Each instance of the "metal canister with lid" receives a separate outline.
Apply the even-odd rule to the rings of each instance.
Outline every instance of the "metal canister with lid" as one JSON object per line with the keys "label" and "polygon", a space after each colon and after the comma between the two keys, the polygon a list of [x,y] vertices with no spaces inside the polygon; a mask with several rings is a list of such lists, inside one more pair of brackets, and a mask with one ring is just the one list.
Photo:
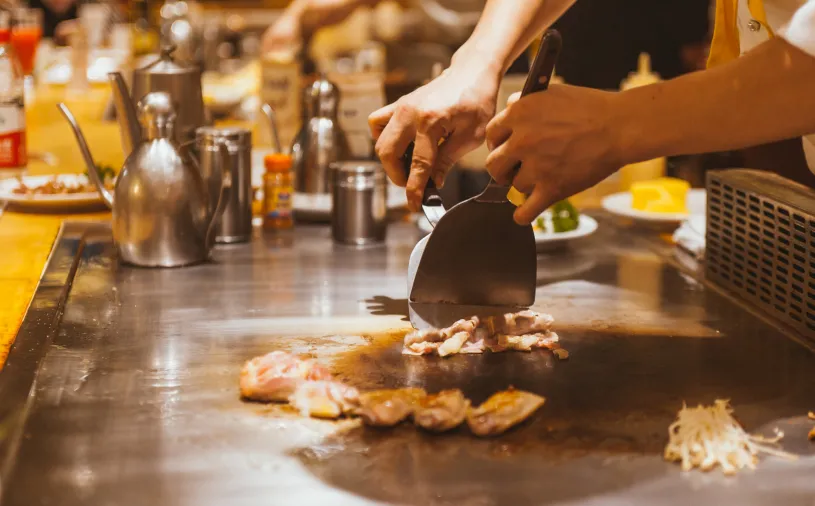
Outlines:
{"label": "metal canister with lid", "polygon": [[369,245],[385,241],[387,222],[387,180],[381,163],[370,161],[344,161],[331,164],[331,174],[333,179],[332,192],[332,236],[336,242],[354,245]]}
{"label": "metal canister with lid", "polygon": [[238,181],[233,181],[232,188],[223,216],[215,225],[216,243],[234,243],[250,241],[252,233],[252,206],[251,161],[252,138],[250,130],[242,128],[229,128],[201,127],[196,130],[196,146],[200,157],[199,168],[211,195],[217,190],[219,181],[215,176],[222,171],[229,171],[231,167],[221,167],[221,171],[215,171],[215,164],[220,163],[219,146],[222,142],[227,148],[229,156],[229,164],[237,166]]}

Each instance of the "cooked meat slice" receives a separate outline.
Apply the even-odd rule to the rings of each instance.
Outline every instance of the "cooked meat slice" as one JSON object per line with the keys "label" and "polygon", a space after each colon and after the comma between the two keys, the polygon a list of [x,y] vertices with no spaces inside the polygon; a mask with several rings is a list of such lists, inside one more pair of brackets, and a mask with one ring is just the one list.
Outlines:
{"label": "cooked meat slice", "polygon": [[436,342],[440,342],[444,340],[443,329],[427,329],[425,330],[416,330],[407,334],[405,337],[404,343],[405,347],[415,344],[428,342],[432,343]]}
{"label": "cooked meat slice", "polygon": [[469,341],[464,344],[458,353],[465,354],[479,354],[484,352],[485,348],[485,343],[484,339],[479,339],[475,341]]}
{"label": "cooked meat slice", "polygon": [[540,348],[552,350],[559,348],[558,341],[558,336],[553,332],[545,332],[545,333],[521,335],[517,336],[502,334],[498,334],[490,337],[486,342],[486,347],[493,352],[502,352],[507,350],[524,351],[530,351],[536,348]]}
{"label": "cooked meat slice", "polygon": [[418,342],[405,346],[402,351],[402,354],[409,355],[423,355],[431,353],[437,349],[442,343],[440,342]]}
{"label": "cooked meat slice", "polygon": [[459,353],[463,346],[471,336],[470,333],[462,331],[455,334],[443,342],[437,349],[438,354],[442,357],[453,354]]}
{"label": "cooked meat slice", "polygon": [[811,441],[815,441],[815,427],[813,427],[808,434],[808,439]]}
{"label": "cooked meat slice", "polygon": [[402,421],[412,414],[420,399],[426,397],[426,392],[419,388],[405,388],[401,389],[386,389],[363,393],[359,398],[359,407],[355,409],[355,414],[361,417],[366,425],[386,427],[395,425]]}
{"label": "cooked meat slice", "polygon": [[467,416],[467,423],[473,433],[478,436],[490,436],[500,434],[521,422],[525,420],[544,404],[546,399],[533,393],[511,389],[499,392],[493,395],[478,407],[468,409]]}
{"label": "cooked meat slice", "polygon": [[429,431],[442,432],[455,428],[463,422],[470,403],[459,389],[445,390],[433,395],[429,395],[420,400],[413,416],[415,424]]}
{"label": "cooked meat slice", "polygon": [[303,359],[282,351],[276,351],[251,359],[243,367],[240,376],[240,391],[243,398],[260,401],[276,401],[285,402],[300,383],[310,380],[329,380],[331,376],[327,369],[311,359]]}
{"label": "cooked meat slice", "polygon": [[557,335],[549,331],[553,321],[552,316],[527,310],[516,313],[509,313],[502,316],[483,318],[475,317],[460,320],[446,328],[411,332],[405,338],[403,354],[420,355],[436,352],[443,357],[459,353],[481,353],[487,348],[494,352],[510,350],[528,351],[535,348],[556,349]]}
{"label": "cooked meat slice", "polygon": [[487,324],[491,333],[511,335],[515,336],[520,335],[532,334],[545,332],[549,330],[554,320],[552,316],[547,314],[539,313],[530,310],[526,310],[516,313],[508,313],[502,316],[490,318]]}
{"label": "cooked meat slice", "polygon": [[305,381],[299,384],[288,400],[302,415],[320,418],[337,418],[343,414],[352,412],[358,404],[359,394],[356,389],[337,381],[323,380],[325,381]]}

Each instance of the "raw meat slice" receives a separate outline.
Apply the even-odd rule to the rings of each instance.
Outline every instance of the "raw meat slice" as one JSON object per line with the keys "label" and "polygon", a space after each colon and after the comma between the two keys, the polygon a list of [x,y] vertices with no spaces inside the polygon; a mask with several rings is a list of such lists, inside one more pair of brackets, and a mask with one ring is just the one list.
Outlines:
{"label": "raw meat slice", "polygon": [[354,388],[336,381],[323,380],[321,381],[305,381],[299,384],[294,392],[289,398],[289,402],[304,416],[335,419],[344,414],[352,412],[359,403],[359,392]]}
{"label": "raw meat slice", "polygon": [[426,392],[420,388],[404,388],[402,389],[386,389],[363,393],[359,398],[359,407],[355,409],[355,414],[361,417],[366,425],[384,427],[393,426],[404,420],[413,413],[420,399],[426,397]]}
{"label": "raw meat slice", "polygon": [[243,366],[240,376],[240,391],[243,398],[259,401],[272,401],[285,402],[294,391],[300,383],[311,380],[328,380],[332,377],[327,369],[312,359],[303,359],[282,351],[274,351],[265,355],[251,359]]}
{"label": "raw meat slice", "polygon": [[444,390],[436,394],[427,396],[420,400],[413,416],[415,424],[429,431],[440,432],[446,431],[457,427],[464,421],[470,401],[464,397],[463,393],[457,389]]}
{"label": "raw meat slice", "polygon": [[473,433],[478,436],[491,436],[500,434],[525,420],[544,404],[546,399],[533,393],[511,389],[494,394],[478,407],[468,409],[467,416],[467,423]]}

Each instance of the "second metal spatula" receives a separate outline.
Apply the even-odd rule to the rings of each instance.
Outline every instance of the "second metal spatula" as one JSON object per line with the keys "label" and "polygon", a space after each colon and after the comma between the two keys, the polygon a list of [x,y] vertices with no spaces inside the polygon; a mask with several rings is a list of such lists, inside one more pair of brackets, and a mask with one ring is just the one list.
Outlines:
{"label": "second metal spatula", "polygon": [[[410,318],[414,328],[443,327],[459,318],[477,315],[481,316],[514,311],[528,307],[534,303],[536,283],[536,252],[534,236],[531,226],[518,226],[512,218],[516,207],[506,199],[510,187],[499,185],[492,179],[486,189],[479,195],[453,207],[441,216],[430,235],[418,243],[411,257],[408,274]],[[551,29],[544,36],[521,95],[542,91],[547,87],[562,45],[559,33]]]}

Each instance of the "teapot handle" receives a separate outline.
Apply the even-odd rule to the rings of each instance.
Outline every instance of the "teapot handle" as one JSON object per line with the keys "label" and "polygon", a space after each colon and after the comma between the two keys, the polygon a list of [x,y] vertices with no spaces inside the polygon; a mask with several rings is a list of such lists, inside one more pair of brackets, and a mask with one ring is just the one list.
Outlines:
{"label": "teapot handle", "polygon": [[[221,181],[221,187],[216,206],[210,219],[206,233],[205,242],[207,250],[210,250],[214,243],[215,235],[215,226],[218,220],[222,217],[231,196],[231,192],[235,190],[239,177],[237,164],[229,164],[229,153],[225,140],[218,143],[219,149],[219,163],[213,165],[218,166],[214,170],[216,175]],[[229,172],[223,169],[228,165],[230,165]]]}

